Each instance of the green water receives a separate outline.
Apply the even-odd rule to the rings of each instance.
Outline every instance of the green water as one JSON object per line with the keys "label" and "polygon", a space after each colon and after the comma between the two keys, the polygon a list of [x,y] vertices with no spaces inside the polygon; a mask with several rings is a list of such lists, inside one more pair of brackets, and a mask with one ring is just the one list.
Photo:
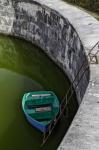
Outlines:
{"label": "green water", "polygon": [[25,92],[40,90],[50,90],[54,91],[59,98],[60,100],[64,96],[69,86],[69,82],[67,78],[66,78],[64,74],[40,49],[34,46],[30,43],[23,40],[15,39],[17,38],[8,37],[1,35],[0,36],[0,150],[36,150],[42,149],[49,150],[55,150],[59,144],[67,129],[77,109],[77,104],[74,97],[71,103],[72,103],[70,109],[69,107],[69,112],[70,116],[68,119],[65,117],[62,118],[52,134],[48,141],[44,146],[43,148],[39,148],[42,141],[42,135],[38,130],[34,128],[27,122],[21,109],[21,101],[22,97]]}

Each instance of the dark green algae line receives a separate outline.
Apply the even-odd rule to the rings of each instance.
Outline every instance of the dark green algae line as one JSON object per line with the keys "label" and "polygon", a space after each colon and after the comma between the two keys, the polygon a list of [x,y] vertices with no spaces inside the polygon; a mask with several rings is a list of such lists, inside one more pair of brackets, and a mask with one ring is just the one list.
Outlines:
{"label": "dark green algae line", "polygon": [[[26,40],[19,40],[15,38],[3,36],[1,36],[0,41],[0,48],[2,52],[0,55],[0,68],[5,68],[27,76],[33,79],[34,80],[36,80],[49,90],[49,88],[53,90],[56,89],[59,91],[55,93],[59,95],[57,96],[61,96],[63,92],[65,93],[69,84],[69,82],[65,80],[66,78],[65,76],[60,70],[46,55],[43,51],[30,43],[25,41]],[[61,89],[63,90],[60,90]]]}
{"label": "dark green algae line", "polygon": [[69,118],[66,118],[66,116],[62,117],[62,118],[59,122],[48,141],[44,146],[43,148],[39,148],[42,141],[42,135],[39,131],[28,124],[25,118],[21,109],[21,103],[22,95],[26,92],[40,90],[50,90],[54,91],[61,101],[69,87],[69,81],[65,74],[50,60],[42,50],[28,42],[11,37],[0,35],[0,150],[22,150],[20,149],[29,150],[37,150],[41,149],[48,150],[53,150],[57,149],[58,146],[63,137],[66,132],[73,117],[77,110],[78,106],[75,96],[74,94],[74,97],[70,102],[68,106],[69,108],[68,112],[69,114]]}

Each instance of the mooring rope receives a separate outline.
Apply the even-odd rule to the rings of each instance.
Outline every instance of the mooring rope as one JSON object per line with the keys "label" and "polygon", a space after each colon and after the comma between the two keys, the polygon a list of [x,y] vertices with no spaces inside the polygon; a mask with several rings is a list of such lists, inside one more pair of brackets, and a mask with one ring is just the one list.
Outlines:
{"label": "mooring rope", "polygon": [[[78,71],[78,72],[75,77],[75,78],[71,84],[71,85],[67,92],[62,100],[60,107],[60,114],[56,120],[52,120],[52,121],[49,126],[50,126],[48,133],[48,134],[49,135],[45,136],[46,133],[44,133],[44,136],[43,141],[41,145],[42,146],[46,143],[49,137],[54,129],[56,125],[60,119],[65,110],[67,106],[67,105],[71,99],[71,97],[72,97],[74,93],[73,87],[74,85],[76,89],[77,88],[83,76],[89,67],[88,59],[87,61],[86,57],[82,64]],[[99,40],[89,52],[87,55],[87,59],[88,58],[88,55],[90,58],[90,55],[96,46],[98,46],[98,48],[99,50]],[[75,86],[74,84],[76,80],[79,75],[79,74],[83,67],[84,67],[84,68],[79,80],[78,81],[78,82]],[[98,49],[97,52],[91,56],[90,62],[91,61],[92,61],[93,58],[96,57],[99,52],[99,51]],[[71,93],[69,97],[68,99],[68,97],[69,91]],[[53,127],[51,129],[51,125],[54,123]],[[63,106],[61,105],[64,104]]]}

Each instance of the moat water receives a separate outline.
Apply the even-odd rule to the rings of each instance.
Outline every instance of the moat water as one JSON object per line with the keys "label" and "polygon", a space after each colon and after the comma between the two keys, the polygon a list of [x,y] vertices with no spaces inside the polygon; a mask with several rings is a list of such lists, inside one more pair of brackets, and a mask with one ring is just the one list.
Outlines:
{"label": "moat water", "polygon": [[69,117],[63,116],[61,120],[59,122],[54,131],[43,148],[39,148],[42,142],[42,136],[41,132],[36,129],[29,124],[26,120],[22,111],[21,106],[22,97],[25,92],[43,90],[53,90],[60,100],[63,98],[70,85],[70,83],[68,79],[64,73],[52,62],[47,55],[43,53],[43,51],[30,43],[23,40],[20,40],[16,38],[0,35],[0,150],[37,150],[41,149],[48,150],[53,150],[57,149],[58,146],[63,137],[66,132],[73,117],[77,110],[78,106],[75,95],[74,96],[70,103],[68,107],[69,112],[68,110]]}

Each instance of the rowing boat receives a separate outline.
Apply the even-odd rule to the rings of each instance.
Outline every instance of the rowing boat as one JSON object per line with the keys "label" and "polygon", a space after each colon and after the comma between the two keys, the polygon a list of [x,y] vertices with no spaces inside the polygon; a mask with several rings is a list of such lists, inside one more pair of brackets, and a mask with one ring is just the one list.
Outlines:
{"label": "rowing boat", "polygon": [[22,99],[22,108],[24,113],[26,117],[26,118],[30,124],[38,129],[42,132],[47,132],[50,124],[52,121],[53,120],[58,116],[59,110],[59,101],[57,97],[54,93],[55,92],[49,91],[36,91],[38,92],[33,92],[25,93]]}

